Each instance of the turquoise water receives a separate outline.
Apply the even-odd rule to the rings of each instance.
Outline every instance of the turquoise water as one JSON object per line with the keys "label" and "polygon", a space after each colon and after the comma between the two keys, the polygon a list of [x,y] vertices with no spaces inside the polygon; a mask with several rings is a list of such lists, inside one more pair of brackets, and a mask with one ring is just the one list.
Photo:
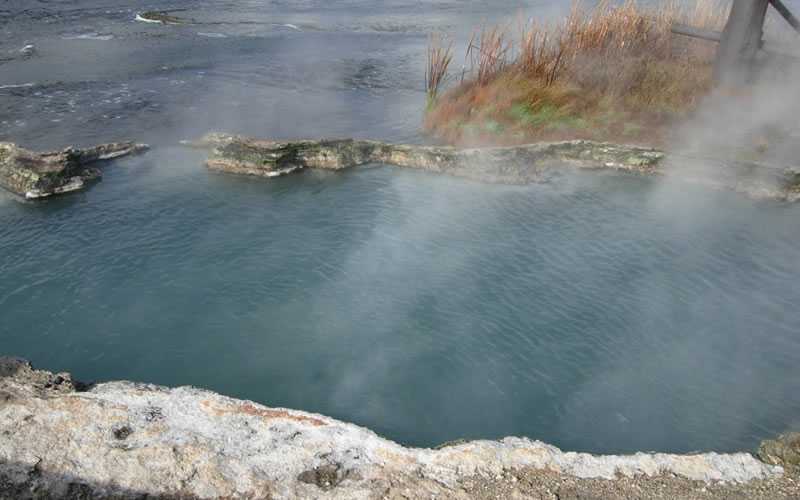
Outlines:
{"label": "turquoise water", "polygon": [[[199,1],[7,0],[0,9],[0,138],[38,149],[132,139],[153,144],[151,153],[109,166],[104,181],[84,193],[27,205],[0,193],[0,353],[26,357],[42,368],[72,371],[79,380],[131,379],[168,385],[191,384],[271,405],[319,412],[364,425],[403,443],[426,446],[453,439],[524,435],[571,449],[598,452],[724,450],[751,449],[761,439],[800,424],[800,267],[800,206],[765,203],[660,180],[603,175],[567,176],[545,185],[522,187],[495,186],[376,165],[342,173],[308,172],[272,181],[214,174],[203,169],[201,154],[176,148],[177,141],[216,129],[267,137],[349,136],[417,142],[425,97],[422,87],[428,33],[437,29],[463,37],[476,25],[525,13],[546,19],[569,2],[519,1]],[[206,24],[166,27],[133,22],[137,11],[185,7],[179,14]],[[18,49],[29,43],[37,48],[31,58],[17,58]]]}
{"label": "turquoise water", "polygon": [[171,385],[190,384],[269,404],[319,412],[362,424],[406,444],[429,445],[456,438],[525,435],[569,448],[596,451],[742,449],[793,424],[800,413],[800,337],[797,236],[800,225],[797,206],[755,204],[737,196],[619,176],[580,176],[549,185],[525,187],[488,186],[434,175],[379,166],[342,173],[309,172],[271,181],[207,173],[196,155],[175,150],[161,151],[111,167],[104,181],[86,193],[32,206],[6,200],[0,207],[0,344],[3,350],[88,380],[131,379]]}

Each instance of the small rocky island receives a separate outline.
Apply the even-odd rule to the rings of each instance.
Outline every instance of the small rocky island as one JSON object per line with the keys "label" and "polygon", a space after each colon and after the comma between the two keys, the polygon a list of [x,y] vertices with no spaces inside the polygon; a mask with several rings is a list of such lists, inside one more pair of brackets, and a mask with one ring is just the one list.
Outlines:
{"label": "small rocky island", "polygon": [[653,498],[674,499],[795,499],[800,497],[800,435],[792,434],[763,444],[758,458],[748,453],[679,455],[656,453],[641,453],[625,456],[600,456],[562,451],[553,446],[523,438],[455,443],[432,449],[409,449],[359,427],[316,414],[264,406],[191,387],[171,388],[131,382],[86,384],[75,381],[67,374],[36,370],[25,360],[0,357],[0,498],[118,499],[277,498],[397,499],[478,498],[605,499]]}
{"label": "small rocky island", "polygon": [[186,145],[211,150],[207,165],[212,170],[229,173],[271,177],[281,176],[307,168],[337,170],[378,163],[462,177],[484,182],[507,184],[525,184],[549,181],[569,170],[590,170],[615,171],[643,175],[670,176],[680,180],[738,192],[754,198],[793,201],[800,199],[800,172],[792,168],[728,159],[695,158],[689,155],[669,154],[650,148],[584,140],[549,142],[503,147],[465,148],[446,146],[401,145],[375,141],[350,139],[275,141],[226,134],[212,133],[196,141],[186,141]]}
{"label": "small rocky island", "polygon": [[26,199],[36,199],[81,190],[91,182],[100,178],[103,174],[96,166],[101,162],[148,151],[148,145],[132,143],[112,143],[85,149],[68,148],[57,152],[36,153],[19,147],[12,143],[0,142],[0,186]]}

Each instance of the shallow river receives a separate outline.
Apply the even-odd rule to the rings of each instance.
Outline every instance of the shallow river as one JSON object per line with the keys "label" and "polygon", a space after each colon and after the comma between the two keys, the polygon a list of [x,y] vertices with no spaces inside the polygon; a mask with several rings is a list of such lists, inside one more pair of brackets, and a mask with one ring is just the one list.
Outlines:
{"label": "shallow river", "polygon": [[[130,139],[152,143],[152,153],[107,167],[105,180],[86,192],[37,204],[23,204],[0,192],[0,353],[22,356],[47,369],[72,371],[81,380],[131,379],[169,385],[191,384],[271,405],[315,411],[364,425],[403,443],[428,446],[452,439],[525,435],[567,448],[599,452],[751,449],[762,438],[800,424],[800,209],[658,180],[607,175],[566,177],[552,184],[523,187],[492,186],[378,165],[342,173],[310,172],[270,181],[208,173],[199,154],[175,147],[176,141],[215,129],[269,137],[353,136],[418,142],[424,95],[421,86],[427,33],[437,28],[462,36],[474,25],[522,13],[549,16],[563,8],[562,2],[363,0],[149,2],[128,0],[7,0],[0,8],[0,138],[38,149]],[[192,9],[175,13],[198,21],[192,26],[158,26],[133,21],[137,12],[155,8]],[[18,50],[31,43],[36,51],[22,58]]]}

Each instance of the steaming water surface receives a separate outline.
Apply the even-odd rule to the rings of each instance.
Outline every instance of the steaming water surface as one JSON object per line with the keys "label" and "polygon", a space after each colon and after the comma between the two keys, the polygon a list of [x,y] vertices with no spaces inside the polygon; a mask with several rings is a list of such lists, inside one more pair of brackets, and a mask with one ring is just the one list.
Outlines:
{"label": "steaming water surface", "polygon": [[[93,0],[54,3],[10,0],[0,11],[0,138],[39,149],[133,138],[154,144],[152,153],[109,166],[104,181],[89,191],[31,206],[0,195],[0,352],[27,357],[45,368],[71,371],[80,379],[134,379],[169,385],[192,384],[273,405],[316,411],[358,423],[405,443],[428,446],[451,439],[527,435],[571,449],[611,452],[651,449],[670,451],[747,449],[763,438],[800,424],[800,286],[800,208],[753,202],[737,196],[646,179],[612,176],[569,176],[551,185],[523,187],[491,186],[377,165],[343,173],[310,172],[270,181],[212,174],[201,168],[202,155],[174,147],[178,139],[218,129],[271,137],[356,136],[416,142],[424,99],[420,81],[427,33],[437,26],[455,32],[519,8],[549,16],[553,2],[359,1],[116,2]],[[192,8],[175,13],[198,21],[194,26],[160,26],[132,21],[138,12],[155,8]],[[19,48],[34,44],[35,54],[20,58]]]}

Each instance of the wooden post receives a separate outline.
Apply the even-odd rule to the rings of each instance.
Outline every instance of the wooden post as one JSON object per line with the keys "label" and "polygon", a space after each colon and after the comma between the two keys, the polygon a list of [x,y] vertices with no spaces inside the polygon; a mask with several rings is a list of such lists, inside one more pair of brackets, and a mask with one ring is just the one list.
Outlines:
{"label": "wooden post", "polygon": [[771,0],[734,0],[729,18],[722,34],[714,70],[714,76],[717,83],[724,86],[739,86],[748,82],[753,76],[755,58],[762,42],[764,19]]}
{"label": "wooden post", "polygon": [[800,22],[791,12],[781,0],[770,0],[770,2],[773,6],[781,15],[796,31],[800,32]]}

